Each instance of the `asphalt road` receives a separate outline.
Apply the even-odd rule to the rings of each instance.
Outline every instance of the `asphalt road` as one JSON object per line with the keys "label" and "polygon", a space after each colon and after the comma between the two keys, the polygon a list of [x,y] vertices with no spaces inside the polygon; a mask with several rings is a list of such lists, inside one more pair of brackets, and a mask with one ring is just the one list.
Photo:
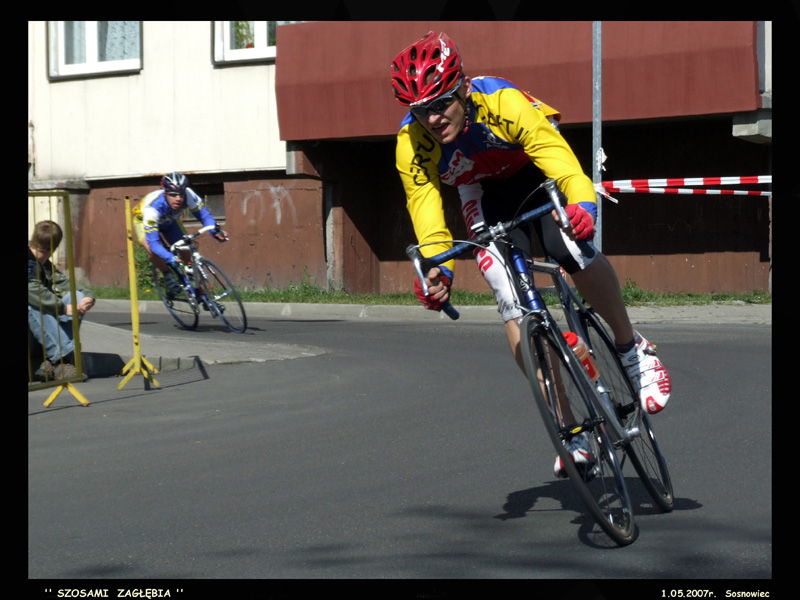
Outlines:
{"label": "asphalt road", "polygon": [[[209,589],[195,580],[298,582],[305,579],[426,581],[413,597],[448,597],[443,581],[535,579],[574,582],[551,597],[592,597],[599,580],[649,580],[661,587],[646,597],[666,597],[686,579],[692,589],[712,589],[719,599],[729,590],[768,589],[772,571],[771,325],[647,324],[638,328],[655,344],[672,377],[674,392],[668,408],[654,422],[671,468],[676,497],[674,513],[660,514],[654,509],[629,465],[627,479],[636,511],[638,538],[630,547],[612,548],[593,529],[569,483],[552,478],[553,450],[539,421],[526,382],[511,359],[501,327],[491,323],[376,322],[314,319],[252,318],[244,343],[270,342],[323,349],[313,356],[256,363],[224,364],[159,373],[160,389],[146,389],[138,376],[119,391],[119,378],[97,378],[77,385],[92,405],[83,408],[64,391],[49,409],[41,406],[50,389],[28,393],[28,586],[42,597],[58,597],[51,585],[44,590],[36,580],[72,580],[68,586],[111,587],[107,581],[140,582],[139,587],[180,587],[186,600]],[[142,333],[185,336],[190,344],[210,343],[221,331],[178,332],[167,315],[148,315],[142,322]],[[94,319],[129,331],[131,321],[100,312]],[[575,580],[584,580],[590,591],[571,596]],[[269,586],[250,596],[225,593],[219,597],[268,597]]]}

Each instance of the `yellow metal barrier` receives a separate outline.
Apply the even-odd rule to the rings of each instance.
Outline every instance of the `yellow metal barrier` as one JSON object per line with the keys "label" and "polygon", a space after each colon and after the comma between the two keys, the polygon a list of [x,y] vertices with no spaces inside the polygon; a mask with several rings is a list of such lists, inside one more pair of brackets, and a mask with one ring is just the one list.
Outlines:
{"label": "yellow metal barrier", "polygon": [[153,365],[148,362],[140,352],[139,329],[138,293],[134,252],[132,218],[130,203],[130,198],[126,195],[125,200],[128,256],[130,285],[132,326],[134,349],[134,356],[125,366],[121,373],[128,373],[117,388],[121,390],[135,374],[141,373],[145,379],[145,387],[150,382],[160,387],[158,381],[154,379],[152,374],[158,372]]}
{"label": "yellow metal barrier", "polygon": [[[69,193],[62,190],[28,191],[29,204],[28,208],[29,220],[29,232],[33,230],[34,225],[41,220],[61,221],[63,217],[65,239],[64,244],[66,254],[68,274],[73,315],[78,315],[75,281],[72,232],[70,209]],[[28,355],[29,391],[52,387],[56,388],[43,405],[48,407],[66,387],[80,403],[85,406],[90,405],[88,401],[72,383],[84,380],[83,373],[79,327],[79,319],[74,318],[72,322],[75,364],[77,373],[74,377],[32,384],[31,349],[28,345]],[[51,259],[57,266],[60,255],[54,252]],[[48,198],[45,203],[37,198]],[[53,199],[57,200],[54,207]]]}

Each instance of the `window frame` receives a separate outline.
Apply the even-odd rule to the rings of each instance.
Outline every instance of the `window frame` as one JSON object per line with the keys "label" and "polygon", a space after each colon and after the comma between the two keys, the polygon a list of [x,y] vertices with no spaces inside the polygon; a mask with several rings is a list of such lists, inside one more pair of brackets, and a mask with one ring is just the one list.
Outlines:
{"label": "window frame", "polygon": [[276,59],[277,45],[269,45],[269,24],[274,22],[276,34],[278,27],[288,24],[297,23],[306,21],[254,21],[254,47],[239,49],[230,48],[230,25],[233,21],[211,21],[212,42],[211,46],[212,64],[216,67],[234,66],[251,63],[274,63]]}
{"label": "window frame", "polygon": [[216,66],[234,65],[251,62],[273,62],[276,57],[276,46],[268,46],[268,21],[254,21],[254,47],[239,49],[230,48],[230,25],[233,21],[212,21],[212,63]]}
{"label": "window frame", "polygon": [[[67,64],[65,60],[65,38],[64,21],[47,21],[47,55],[48,61],[47,72],[49,81],[85,78],[137,74],[143,69],[143,22],[139,20],[139,56],[136,58],[106,61],[99,61],[95,43],[97,36],[97,21],[85,21],[87,29],[86,41],[87,61],[79,64]],[[90,60],[89,55],[90,50],[94,50]]]}
{"label": "window frame", "polygon": [[[220,226],[224,226],[226,222],[225,199],[225,195],[224,186],[220,184],[211,184],[199,183],[194,185],[190,184],[189,186],[202,200],[204,204]],[[198,219],[187,209],[183,212],[182,222],[189,227],[202,226],[202,222]],[[210,197],[213,203],[214,208],[221,207],[221,210],[216,212],[210,208],[211,204],[209,202]]]}

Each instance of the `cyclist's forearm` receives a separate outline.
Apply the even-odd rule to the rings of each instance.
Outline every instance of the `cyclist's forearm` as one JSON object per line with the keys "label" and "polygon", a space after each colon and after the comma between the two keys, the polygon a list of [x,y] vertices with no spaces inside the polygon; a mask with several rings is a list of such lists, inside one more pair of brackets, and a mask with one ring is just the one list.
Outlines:
{"label": "cyclist's forearm", "polygon": [[145,237],[151,251],[157,256],[166,261],[170,259],[173,255],[169,251],[162,243],[158,231],[154,232],[156,233],[147,232]]}

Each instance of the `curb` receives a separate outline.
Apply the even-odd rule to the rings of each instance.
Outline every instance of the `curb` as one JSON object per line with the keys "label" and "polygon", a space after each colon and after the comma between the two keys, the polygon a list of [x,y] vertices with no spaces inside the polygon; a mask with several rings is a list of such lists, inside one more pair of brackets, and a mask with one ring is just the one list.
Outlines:
{"label": "curb", "polygon": [[[425,322],[447,326],[451,321],[445,314],[428,311],[419,306],[316,304],[290,303],[245,303],[245,312],[252,317],[283,319],[403,321]],[[691,306],[644,307],[629,307],[628,312],[633,324],[703,323],[772,325],[772,305],[734,303]],[[201,352],[214,350],[211,359],[198,356],[151,356],[143,350],[142,355],[158,372],[200,368],[205,364],[245,362],[262,362],[312,356],[326,352],[324,348],[283,345],[266,342],[262,345],[227,345],[223,339],[207,343]],[[121,375],[124,368],[133,358],[133,341],[130,352],[117,353],[116,348],[121,346],[117,335],[127,335],[121,330],[86,320],[82,326],[82,347],[87,347],[85,340],[92,339],[92,349],[106,351],[82,351],[83,372],[89,377],[111,377]],[[459,306],[461,316],[458,323],[494,323],[500,326],[500,319],[495,306]],[[140,348],[147,349],[160,348],[168,353],[170,348],[180,351],[173,337],[140,334]],[[130,314],[132,303],[128,300],[98,300],[94,308],[99,312]],[[137,306],[140,314],[169,314],[161,301],[140,301]],[[550,309],[559,322],[563,318],[561,309]]]}
{"label": "curb", "polygon": [[[426,310],[418,306],[290,303],[243,303],[248,316],[271,318],[288,318],[405,320],[433,322],[450,320],[445,314]],[[772,304],[752,304],[737,302],[711,304],[649,307],[645,306],[628,307],[629,317],[634,324],[651,323],[685,323],[701,322],[737,324],[741,323],[772,324]],[[460,320],[468,322],[482,322],[501,323],[495,306],[465,306],[457,308],[461,314]],[[99,312],[119,312],[130,313],[131,305],[130,300],[98,300],[94,308]],[[166,307],[159,301],[139,301],[138,306],[139,313],[154,313],[167,314]],[[553,314],[558,320],[561,315],[561,309],[551,308]]]}

